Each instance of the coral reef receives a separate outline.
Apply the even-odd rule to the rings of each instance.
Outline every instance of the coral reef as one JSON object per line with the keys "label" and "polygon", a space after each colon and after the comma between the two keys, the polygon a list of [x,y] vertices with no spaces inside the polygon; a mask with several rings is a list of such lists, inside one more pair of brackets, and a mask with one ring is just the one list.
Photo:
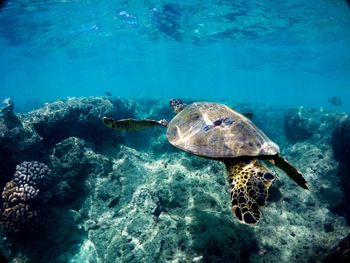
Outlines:
{"label": "coral reef", "polygon": [[99,176],[101,175],[106,176],[112,169],[112,162],[107,158],[94,152],[84,140],[75,137],[71,137],[55,145],[50,156],[50,162],[54,172],[53,183],[54,186],[50,189],[55,203],[66,205],[75,200],[79,196],[80,196],[86,191],[84,183],[85,179],[89,176]]}
{"label": "coral reef", "polygon": [[286,111],[285,116],[284,125],[286,138],[292,142],[303,141],[311,137],[319,126],[318,119],[313,118],[312,110],[302,107],[298,108],[290,108]]}
{"label": "coral reef", "polygon": [[[1,218],[5,229],[22,229],[16,233],[21,237],[13,240],[7,231],[0,232],[0,254],[8,260],[22,259],[28,262],[256,262],[315,262],[343,258],[348,248],[346,241],[340,241],[349,235],[350,229],[343,212],[349,202],[346,191],[348,174],[349,119],[343,114],[314,109],[298,108],[287,109],[243,104],[232,102],[225,102],[242,112],[254,113],[253,122],[279,144],[283,155],[302,171],[310,186],[309,192],[299,188],[281,171],[273,170],[277,176],[258,225],[251,227],[241,224],[232,216],[228,183],[224,165],[218,162],[197,157],[177,150],[168,143],[162,128],[134,133],[119,133],[105,128],[100,119],[104,115],[115,118],[133,117],[138,118],[171,119],[173,115],[167,100],[141,98],[136,100],[110,97],[94,98],[76,98],[50,103],[32,112],[18,115],[20,126],[9,127],[4,117],[0,117],[0,184],[3,188]],[[22,223],[30,227],[42,223],[40,230],[35,236],[24,234]],[[46,163],[52,170],[49,177],[44,175],[48,168],[39,164]],[[21,163],[35,158],[38,162]],[[44,210],[47,220],[43,221]]]}
{"label": "coral reef", "polygon": [[83,139],[99,142],[105,136],[111,135],[100,125],[102,116],[120,116],[119,111],[115,108],[110,100],[101,98],[89,99],[69,99],[65,101],[58,101],[50,104],[46,104],[43,108],[30,112],[23,122],[30,123],[38,134],[42,137],[46,144],[54,144],[72,136],[77,136]]}
{"label": "coral reef", "polygon": [[26,161],[16,166],[16,171],[14,175],[14,179],[13,179],[17,184],[19,187],[23,187],[24,188],[27,186],[35,188],[37,188],[38,191],[40,187],[46,184],[47,184],[50,179],[50,170],[47,165],[40,163],[36,161],[28,162]]}
{"label": "coral reef", "polygon": [[37,205],[33,204],[33,200],[38,196],[39,192],[43,192],[43,189],[50,179],[50,169],[44,164],[34,161],[32,162],[24,162],[17,166],[13,179],[6,184],[2,193],[2,208],[0,216],[0,225],[4,227],[7,231],[16,232],[26,230],[31,230],[37,226],[43,219],[42,214]]}
{"label": "coral reef", "polygon": [[6,182],[13,173],[15,165],[29,159],[41,159],[44,155],[43,148],[44,150],[44,145],[39,135],[29,126],[25,126],[21,125],[13,127],[8,125],[6,118],[0,116],[0,163],[1,167],[0,172],[0,186]]}
{"label": "coral reef", "polygon": [[339,123],[340,120],[343,116],[343,114],[337,113],[333,113],[326,111],[322,109],[311,109],[303,107],[296,108],[289,108],[285,111],[284,120],[284,125],[285,135],[286,139],[293,143],[307,141],[305,140],[311,139],[316,145],[316,141],[324,141],[328,140],[327,143],[331,140],[332,132]]}
{"label": "coral reef", "polygon": [[40,211],[33,209],[29,204],[19,203],[9,207],[5,206],[3,207],[3,211],[0,217],[0,225],[8,231],[14,232],[23,231],[29,231],[33,230],[40,225],[43,220],[43,218]]}
{"label": "coral reef", "polygon": [[0,112],[6,121],[8,127],[13,128],[22,124],[14,112],[14,104],[11,98],[6,98],[3,103],[4,107],[0,108]]}
{"label": "coral reef", "polygon": [[[123,100],[116,98],[74,98],[63,101],[59,101],[44,105],[44,107],[26,114],[16,115],[19,121],[18,125],[13,126],[4,115],[0,115],[0,164],[2,168],[0,171],[0,186],[5,184],[13,173],[15,165],[29,159],[41,160],[46,161],[54,145],[70,137],[75,136],[86,140],[94,144],[94,147],[104,149],[113,144],[127,142],[129,137],[122,134],[115,133],[101,125],[101,117],[106,115],[117,118],[123,118],[131,116],[136,116],[139,112],[143,112],[137,104],[131,100]],[[141,139],[132,141],[133,145],[143,145],[146,143]],[[10,113],[15,115],[14,109],[12,108]]]}

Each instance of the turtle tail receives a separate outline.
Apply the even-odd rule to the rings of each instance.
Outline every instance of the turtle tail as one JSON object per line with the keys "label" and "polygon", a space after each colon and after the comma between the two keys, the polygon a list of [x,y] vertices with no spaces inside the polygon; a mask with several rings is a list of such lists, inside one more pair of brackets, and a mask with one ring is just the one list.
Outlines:
{"label": "turtle tail", "polygon": [[275,176],[256,159],[248,159],[242,160],[228,159],[224,160],[229,178],[232,206],[232,210],[235,216],[239,219],[241,223],[250,224],[256,224],[261,217],[260,207],[264,206],[268,195],[268,190],[272,184],[275,178]]}
{"label": "turtle tail", "polygon": [[305,189],[308,189],[307,181],[304,179],[301,173],[286,160],[282,157],[278,155],[274,155],[276,156],[273,156],[272,161],[276,166],[282,170],[293,180],[301,187]]}

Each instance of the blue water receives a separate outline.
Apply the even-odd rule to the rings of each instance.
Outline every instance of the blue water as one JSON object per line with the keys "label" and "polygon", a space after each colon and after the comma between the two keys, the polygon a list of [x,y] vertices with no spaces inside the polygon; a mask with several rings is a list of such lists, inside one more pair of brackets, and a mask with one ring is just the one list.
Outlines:
{"label": "blue water", "polygon": [[[276,105],[322,107],[333,110],[350,112],[350,8],[344,0],[309,0],[219,1],[152,1],[72,0],[10,1],[5,2],[0,11],[0,98],[13,97],[18,110],[27,110],[40,105],[44,102],[75,96],[103,95],[107,90],[116,96],[136,97],[141,96],[160,97],[164,98],[190,96],[194,98],[212,100],[227,99],[251,103]],[[340,106],[331,105],[327,99],[333,96],[339,96],[344,103]]]}

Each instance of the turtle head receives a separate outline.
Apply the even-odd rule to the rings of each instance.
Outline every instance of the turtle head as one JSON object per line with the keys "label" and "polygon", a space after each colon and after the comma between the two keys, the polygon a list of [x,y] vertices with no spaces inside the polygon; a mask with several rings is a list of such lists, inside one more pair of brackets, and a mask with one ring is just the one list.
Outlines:
{"label": "turtle head", "polygon": [[171,99],[170,102],[170,106],[174,112],[176,114],[177,114],[184,109],[187,105],[188,104],[186,104],[180,99],[174,98],[176,99]]}

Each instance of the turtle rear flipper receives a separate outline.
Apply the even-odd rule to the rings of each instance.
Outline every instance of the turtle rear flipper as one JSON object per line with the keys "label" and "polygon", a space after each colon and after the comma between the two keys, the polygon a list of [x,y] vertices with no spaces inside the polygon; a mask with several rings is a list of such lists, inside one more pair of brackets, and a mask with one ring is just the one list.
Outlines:
{"label": "turtle rear flipper", "polygon": [[110,128],[119,131],[136,131],[141,130],[147,128],[158,126],[162,126],[166,127],[168,122],[164,119],[159,121],[155,120],[147,119],[142,120],[127,118],[129,119],[124,119],[116,120],[112,118],[104,117],[103,116],[102,120],[105,125]]}
{"label": "turtle rear flipper", "polygon": [[239,160],[231,159],[224,160],[226,166],[230,184],[232,206],[232,210],[235,215],[242,223],[251,224],[256,224],[261,217],[260,207],[264,206],[268,195],[268,190],[276,177],[258,161],[254,159]]}

